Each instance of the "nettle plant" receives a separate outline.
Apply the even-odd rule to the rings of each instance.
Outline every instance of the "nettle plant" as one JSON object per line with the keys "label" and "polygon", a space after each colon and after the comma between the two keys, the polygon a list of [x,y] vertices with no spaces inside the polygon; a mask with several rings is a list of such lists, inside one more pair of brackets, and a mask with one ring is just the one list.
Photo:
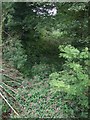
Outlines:
{"label": "nettle plant", "polygon": [[64,93],[64,97],[65,99],[74,100],[74,104],[76,99],[79,101],[73,106],[74,108],[77,104],[79,110],[82,112],[83,115],[83,111],[87,108],[88,110],[88,88],[90,85],[90,81],[88,71],[88,63],[90,58],[90,54],[87,47],[81,51],[74,47],[70,45],[64,46],[65,45],[61,45],[60,47],[59,45],[60,53],[59,57],[63,57],[65,60],[65,64],[63,66],[63,70],[59,72],[52,73],[49,77],[50,81],[50,85],[51,85],[54,91],[59,91],[63,93]]}

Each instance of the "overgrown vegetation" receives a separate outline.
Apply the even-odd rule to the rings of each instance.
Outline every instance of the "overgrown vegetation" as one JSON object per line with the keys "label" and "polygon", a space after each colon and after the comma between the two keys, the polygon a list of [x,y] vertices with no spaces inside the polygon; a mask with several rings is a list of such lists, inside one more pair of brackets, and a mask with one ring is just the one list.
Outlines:
{"label": "overgrown vegetation", "polygon": [[90,27],[89,22],[90,24],[90,18],[89,14],[90,10],[90,3],[67,3],[41,2],[43,3],[35,2],[14,2],[10,3],[6,2],[2,2],[2,48],[3,46],[2,54],[3,52],[2,61],[3,62],[2,71],[3,79],[0,86],[0,95],[3,101],[2,110],[2,117],[3,119],[11,117],[17,118],[15,117],[23,118],[27,117],[36,118],[72,118],[79,117],[88,118],[88,111],[89,107],[88,102],[88,87],[90,87],[90,38]]}
{"label": "overgrown vegetation", "polygon": [[57,72],[51,74],[50,77],[51,82],[50,83],[55,89],[55,91],[59,91],[62,92],[64,97],[62,98],[65,99],[67,101],[65,105],[67,107],[67,111],[64,112],[67,112],[70,110],[71,114],[72,113],[73,117],[75,113],[73,112],[76,112],[76,117],[79,112],[79,116],[84,117],[87,113],[89,108],[88,103],[88,88],[90,85],[90,83],[87,69],[88,61],[88,60],[90,56],[90,52],[89,54],[87,46],[82,52],[81,50],[81,52],[77,49],[71,46],[72,45],[68,45],[66,46],[59,46],[61,53],[60,52],[60,57],[62,57],[66,59],[66,61],[64,65],[63,66],[63,70],[57,73]]}

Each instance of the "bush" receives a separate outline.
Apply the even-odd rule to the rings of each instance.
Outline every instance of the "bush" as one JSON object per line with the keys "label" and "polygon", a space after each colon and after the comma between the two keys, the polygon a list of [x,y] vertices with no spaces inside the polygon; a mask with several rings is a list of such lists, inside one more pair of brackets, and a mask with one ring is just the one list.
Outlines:
{"label": "bush", "polygon": [[46,78],[48,78],[49,74],[55,71],[55,70],[54,66],[50,66],[49,64],[39,63],[41,64],[36,64],[32,67],[31,72],[32,72],[32,76],[37,76],[38,75],[41,79]]}
{"label": "bush", "polygon": [[4,42],[3,51],[3,58],[6,62],[7,61],[13,65],[18,69],[22,70],[24,67],[25,63],[27,59],[27,55],[25,55],[25,52],[22,45],[20,40],[18,38],[14,37],[15,38],[8,38],[6,42]]}
{"label": "bush", "polygon": [[[85,117],[86,114],[87,116],[88,106],[88,86],[90,86],[89,78],[88,71],[87,73],[88,69],[86,63],[90,58],[89,59],[90,52],[89,54],[88,48],[83,49],[85,50],[80,51],[72,46],[71,45],[63,46],[63,45],[59,47],[60,51],[60,57],[62,57],[66,59],[66,61],[63,67],[63,70],[59,72],[52,73],[49,77],[50,81],[50,85],[54,88],[55,91],[59,91],[65,94],[63,101],[64,100],[69,101],[64,105],[68,107],[67,108],[67,113],[72,115],[72,114],[74,115],[78,113],[79,113],[79,117]],[[69,113],[70,107],[72,102],[73,105],[71,111],[71,113]],[[64,108],[64,112],[66,109],[66,108]],[[69,103],[69,107],[68,105]]]}

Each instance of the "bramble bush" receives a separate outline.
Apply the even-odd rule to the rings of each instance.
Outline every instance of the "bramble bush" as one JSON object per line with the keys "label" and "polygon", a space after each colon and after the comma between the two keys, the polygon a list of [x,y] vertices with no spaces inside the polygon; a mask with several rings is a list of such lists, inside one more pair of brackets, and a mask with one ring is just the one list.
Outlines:
{"label": "bramble bush", "polygon": [[[64,65],[63,66],[63,70],[59,72],[52,73],[49,77],[50,81],[50,85],[51,85],[54,91],[59,91],[64,94],[63,100],[69,101],[63,106],[67,106],[67,111],[65,107],[64,110],[65,111],[68,113],[70,112],[70,115],[74,116],[75,114],[77,117],[79,112],[79,116],[84,117],[87,115],[88,107],[88,88],[90,85],[90,81],[88,73],[88,62],[90,54],[87,47],[81,51],[74,47],[70,45],[64,46],[65,45],[61,45],[60,47],[59,45],[60,53],[59,57],[62,57],[66,60]],[[71,108],[71,113],[70,111]]]}

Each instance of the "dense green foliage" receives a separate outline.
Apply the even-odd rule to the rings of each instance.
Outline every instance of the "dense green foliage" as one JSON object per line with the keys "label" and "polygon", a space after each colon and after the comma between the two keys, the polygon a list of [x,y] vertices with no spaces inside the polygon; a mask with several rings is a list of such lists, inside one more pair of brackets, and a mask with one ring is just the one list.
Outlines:
{"label": "dense green foliage", "polygon": [[15,38],[12,39],[12,37],[9,41],[8,39],[8,43],[4,44],[3,51],[3,58],[7,61],[11,63],[13,65],[18,69],[21,69],[22,70],[27,59],[27,55],[25,55],[25,53],[22,47],[22,44],[20,42],[22,41],[18,40],[19,39],[15,37]]}
{"label": "dense green foliage", "polygon": [[[79,115],[84,116],[85,116],[85,113],[84,113],[88,108],[89,107],[88,104],[88,88],[90,85],[90,81],[89,79],[87,66],[88,60],[90,56],[90,52],[89,54],[87,46],[82,52],[81,50],[81,52],[77,49],[71,46],[72,45],[68,45],[64,47],[65,46],[62,46],[58,47],[60,48],[60,57],[62,57],[66,59],[66,61],[64,65],[63,66],[63,70],[57,73],[57,72],[51,74],[50,77],[50,81],[51,79],[50,83],[53,88],[54,86],[55,91],[60,91],[64,93],[66,93],[67,94],[63,96],[66,98],[63,98],[69,101],[65,104],[67,105],[67,103],[72,105],[69,106],[73,107],[72,111],[75,111],[75,109],[78,114],[79,111]],[[76,108],[77,108],[78,108],[77,111]]]}
{"label": "dense green foliage", "polygon": [[52,118],[83,117],[88,117],[88,88],[90,85],[90,34],[90,14],[89,16],[90,8],[90,3],[76,3],[71,2],[67,3],[47,2],[41,2],[43,3],[35,2],[13,2],[9,3],[4,1],[2,4],[2,43],[3,49],[2,54],[3,52],[3,80],[0,86],[1,90],[0,94],[3,99],[2,113],[2,117],[30,117],[43,118],[48,117]]}

